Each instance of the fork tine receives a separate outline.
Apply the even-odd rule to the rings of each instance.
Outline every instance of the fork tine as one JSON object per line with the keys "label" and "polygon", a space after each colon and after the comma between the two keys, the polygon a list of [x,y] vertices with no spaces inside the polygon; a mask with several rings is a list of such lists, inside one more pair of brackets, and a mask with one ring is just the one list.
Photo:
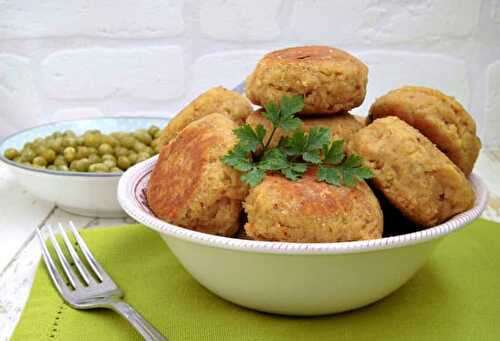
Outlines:
{"label": "fork tine", "polygon": [[37,227],[36,232],[37,236],[40,243],[42,255],[45,264],[51,278],[54,284],[61,295],[66,295],[68,290],[66,284],[61,276],[58,271],[49,252],[44,239],[41,234],[39,229]]}
{"label": "fork tine", "polygon": [[71,284],[75,289],[81,287],[81,283],[79,281],[71,268],[58,243],[56,239],[53,231],[51,226],[50,225],[46,225],[46,229],[47,228],[49,232],[49,236],[58,257],[64,271]]}
{"label": "fork tine", "polygon": [[61,223],[58,223],[58,229],[63,239],[67,249],[71,256],[75,265],[84,281],[88,285],[95,284],[95,281],[81,260],[79,256],[68,237],[67,233]]}
{"label": "fork tine", "polygon": [[71,231],[80,247],[83,254],[93,270],[101,282],[104,280],[104,276],[109,277],[105,271],[100,265],[94,257],[89,249],[87,245],[77,230],[72,221],[69,222]]}

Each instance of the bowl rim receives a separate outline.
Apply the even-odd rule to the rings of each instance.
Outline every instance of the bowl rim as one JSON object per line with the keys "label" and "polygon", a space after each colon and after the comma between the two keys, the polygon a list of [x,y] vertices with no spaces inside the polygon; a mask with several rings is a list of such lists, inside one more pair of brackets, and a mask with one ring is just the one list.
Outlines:
{"label": "bowl rim", "polygon": [[260,241],[239,239],[208,234],[177,226],[163,221],[141,208],[133,193],[137,190],[138,183],[151,172],[153,167],[157,160],[158,155],[128,169],[122,176],[119,182],[117,193],[119,203],[125,212],[133,218],[148,227],[165,235],[190,242],[211,247],[247,252],[270,254],[281,254],[290,255],[294,254],[307,255],[351,254],[410,246],[437,239],[459,229],[464,227],[480,216],[486,207],[488,199],[488,191],[483,181],[475,173],[468,176],[476,194],[476,200],[472,208],[451,218],[446,222],[424,230],[401,235],[369,240],[327,243],[303,243]]}
{"label": "bowl rim", "polygon": [[[99,173],[77,172],[54,171],[48,169],[29,167],[8,159],[0,152],[0,160],[8,165],[28,171],[51,175],[71,177],[98,178],[114,178],[119,177],[124,173]],[[118,116],[104,116],[72,119],[62,120],[45,123],[20,130],[8,135],[0,140],[0,151],[6,142],[12,138],[23,133],[40,128],[62,123],[69,123],[73,122],[94,120],[113,119],[158,119],[165,120],[166,124],[170,119],[169,117],[151,116],[131,116],[122,115]]]}

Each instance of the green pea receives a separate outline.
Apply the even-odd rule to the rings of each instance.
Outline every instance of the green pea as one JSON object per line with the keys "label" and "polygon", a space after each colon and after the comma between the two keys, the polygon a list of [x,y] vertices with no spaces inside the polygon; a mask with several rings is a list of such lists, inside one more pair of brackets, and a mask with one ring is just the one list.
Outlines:
{"label": "green pea", "polygon": [[88,158],[91,164],[97,163],[101,163],[102,161],[101,157],[99,155],[95,154],[90,154]]}
{"label": "green pea", "polygon": [[128,157],[129,160],[131,165],[135,164],[136,163],[138,158],[138,154],[132,151],[132,152],[129,153],[127,157]]}
{"label": "green pea", "polygon": [[77,171],[77,164],[79,160],[74,160],[72,161],[71,162],[69,168],[72,171]]}
{"label": "green pea", "polygon": [[53,163],[55,166],[64,165],[65,165],[66,167],[67,163],[65,159],[64,156],[58,155],[55,159]]}
{"label": "green pea", "polygon": [[54,138],[61,137],[63,136],[61,132],[54,132],[51,136]]}
{"label": "green pea", "polygon": [[47,169],[55,171],[56,169],[57,171],[57,167],[54,165],[51,165],[47,166]]}
{"label": "green pea", "polygon": [[98,148],[98,151],[99,155],[111,154],[113,151],[113,150],[112,146],[106,143],[102,143]]}
{"label": "green pea", "polygon": [[142,151],[146,148],[146,145],[141,142],[136,142],[134,145],[133,149],[138,153]]}
{"label": "green pea", "polygon": [[125,136],[129,135],[128,134],[124,132],[112,132],[114,133],[109,134],[113,137],[119,140]]}
{"label": "green pea", "polygon": [[104,164],[109,168],[117,167],[116,166],[116,162],[113,160],[108,159],[101,162]]}
{"label": "green pea", "polygon": [[22,152],[21,153],[21,158],[23,162],[31,162],[36,156],[36,154],[34,150],[30,148],[23,148]]}
{"label": "green pea", "polygon": [[152,148],[148,146],[146,146],[143,150],[143,152],[145,152],[149,154],[149,156],[153,156],[155,154]]}
{"label": "green pea", "polygon": [[90,165],[89,170],[89,172],[109,172],[109,169],[105,164],[101,163],[98,163]]}
{"label": "green pea", "polygon": [[4,151],[4,155],[7,159],[12,160],[16,159],[19,155],[19,152],[14,148],[9,148]]}
{"label": "green pea", "polygon": [[79,144],[77,144],[77,140],[76,138],[71,136],[67,136],[62,139],[62,144],[61,142],[62,148],[71,147],[75,147]]}
{"label": "green pea", "polygon": [[148,159],[149,159],[150,155],[148,153],[144,152],[139,152],[138,155],[137,163],[144,161]]}
{"label": "green pea", "polygon": [[79,160],[78,159],[76,166],[77,171],[82,172],[87,172],[89,168],[90,164],[90,162],[88,158],[83,158]]}
{"label": "green pea", "polygon": [[114,148],[114,153],[116,157],[124,156],[128,155],[128,150],[126,148],[118,146]]}
{"label": "green pea", "polygon": [[152,139],[152,138],[147,131],[143,129],[139,129],[133,134],[135,138],[146,145],[148,145],[151,143]]}
{"label": "green pea", "polygon": [[55,158],[56,158],[56,154],[54,150],[50,149],[45,149],[40,156],[42,156],[49,164],[54,162]]}
{"label": "green pea", "polygon": [[47,147],[46,147],[43,145],[36,145],[34,151],[35,149],[35,153],[39,156],[41,156],[46,149],[47,151]]}
{"label": "green pea", "polygon": [[22,149],[33,149],[35,147],[33,143],[27,142],[29,143],[26,143],[24,144]]}
{"label": "green pea", "polygon": [[79,159],[86,158],[90,155],[90,151],[88,147],[84,146],[78,146],[77,148],[76,155],[76,159]]}
{"label": "green pea", "polygon": [[105,160],[111,160],[116,162],[116,157],[114,155],[108,154],[106,154],[102,156],[102,160],[104,161]]}
{"label": "green pea", "polygon": [[103,137],[103,143],[108,144],[113,147],[115,147],[119,145],[119,141],[115,138],[111,136],[107,135],[106,135],[104,136]]}
{"label": "green pea", "polygon": [[94,133],[87,133],[83,136],[84,140],[84,145],[88,147],[91,147],[98,148],[102,141],[102,137],[100,134]]}
{"label": "green pea", "polygon": [[84,144],[84,140],[82,136],[78,136],[76,139],[77,146],[82,146]]}
{"label": "green pea", "polygon": [[69,137],[76,138],[76,135],[74,131],[72,130],[67,130],[63,132],[63,136],[65,137]]}
{"label": "green pea", "polygon": [[161,150],[161,147],[159,145],[155,145],[157,146],[153,147],[153,150],[154,154],[159,154]]}
{"label": "green pea", "polygon": [[152,141],[150,145],[150,147],[154,149],[155,147],[159,145],[159,139],[157,138],[153,140]]}
{"label": "green pea", "polygon": [[155,125],[151,125],[148,129],[148,133],[152,136],[150,137],[154,137],[156,132],[160,131],[160,128],[159,127]]}
{"label": "green pea", "polygon": [[[67,162],[71,162],[75,160],[76,158],[77,152],[74,147],[67,147],[66,149],[65,147],[63,154],[64,154],[64,158]],[[79,147],[77,148],[81,148],[83,147]]]}
{"label": "green pea", "polygon": [[115,173],[120,173],[124,172],[119,168],[117,167],[112,167],[111,169],[110,167],[110,172]]}
{"label": "green pea", "polygon": [[67,165],[57,165],[56,168],[57,170],[62,171],[69,171],[69,169]]}
{"label": "green pea", "polygon": [[58,153],[59,152],[64,149],[63,146],[63,138],[61,137],[56,137],[58,138],[50,139],[48,140],[46,144],[47,148],[49,148],[53,150]]}
{"label": "green pea", "polygon": [[120,141],[123,147],[131,149],[132,148],[133,148],[135,143],[137,142],[135,138],[129,135],[125,136],[120,140]]}
{"label": "green pea", "polygon": [[117,161],[117,164],[120,169],[124,170],[128,169],[131,165],[130,159],[125,156],[120,156]]}
{"label": "green pea", "polygon": [[33,142],[33,144],[37,146],[37,145],[41,145],[44,141],[44,139],[40,138],[36,138]]}
{"label": "green pea", "polygon": [[161,130],[157,131],[154,133],[154,134],[153,138],[156,139],[160,138],[161,134]]}
{"label": "green pea", "polygon": [[47,164],[47,160],[40,156],[38,156],[34,158],[33,161],[32,160],[34,166],[45,167]]}

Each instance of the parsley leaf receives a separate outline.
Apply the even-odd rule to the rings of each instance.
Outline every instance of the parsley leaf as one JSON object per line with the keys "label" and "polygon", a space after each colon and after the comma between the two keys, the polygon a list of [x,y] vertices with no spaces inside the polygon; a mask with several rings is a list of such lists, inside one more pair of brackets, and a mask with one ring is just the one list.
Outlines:
{"label": "parsley leaf", "polygon": [[299,118],[295,118],[291,117],[289,118],[285,118],[281,120],[278,126],[280,128],[287,132],[291,132],[300,127],[302,123],[302,122]]}
{"label": "parsley leaf", "polygon": [[221,161],[227,165],[232,167],[239,171],[245,172],[251,170],[253,166],[253,160],[249,156],[247,151],[239,145],[236,145],[230,152],[221,158]]}
{"label": "parsley leaf", "polygon": [[270,103],[264,106],[265,110],[262,114],[262,115],[272,123],[273,127],[277,127],[279,125],[280,117],[280,108],[274,103]]}
{"label": "parsley leaf", "polygon": [[281,110],[280,121],[276,126],[282,129],[286,132],[291,132],[300,127],[302,121],[298,118],[294,117],[294,115],[302,110],[304,106],[304,102],[302,96],[292,96],[294,97],[283,96],[281,100],[280,107]]}
{"label": "parsley leaf", "polygon": [[287,157],[283,151],[277,148],[273,148],[265,152],[262,159],[258,164],[257,167],[262,170],[277,171],[288,167],[289,163]]}
{"label": "parsley leaf", "polygon": [[351,155],[339,166],[338,166],[342,174],[343,184],[348,187],[354,187],[359,180],[373,178],[373,173],[370,169],[362,167],[362,158],[357,155]]}
{"label": "parsley leaf", "polygon": [[[362,166],[362,157],[353,154],[346,157],[344,151],[344,140],[338,140],[331,142],[331,129],[324,127],[313,127],[306,133],[301,128],[302,121],[294,115],[303,110],[304,102],[302,97],[298,96],[291,97],[283,96],[279,104],[271,103],[265,105],[264,117],[272,123],[272,130],[265,142],[266,129],[260,124],[253,128],[248,123],[234,130],[234,134],[238,137],[239,143],[221,159],[223,163],[243,173],[240,178],[253,188],[262,182],[267,172],[279,172],[289,180],[296,181],[304,175],[310,165],[317,166],[316,179],[332,185],[354,187],[358,181],[371,178],[373,174],[371,170]],[[275,148],[268,147],[277,129],[282,129],[291,135],[287,137],[282,137]]]}
{"label": "parsley leaf", "polygon": [[334,140],[329,148],[328,144],[323,144],[324,161],[335,165],[341,162],[344,158],[344,141],[342,140]]}
{"label": "parsley leaf", "polygon": [[304,160],[305,161],[315,164],[320,164],[322,161],[320,157],[320,151],[318,150],[313,150],[311,151],[303,152],[302,157]]}
{"label": "parsley leaf", "polygon": [[307,146],[306,150],[309,151],[317,150],[323,147],[324,144],[328,144],[330,140],[331,136],[331,129],[324,127],[312,127],[308,132]]}
{"label": "parsley leaf", "polygon": [[253,152],[257,150],[258,145],[263,144],[263,140],[266,133],[265,128],[260,124],[257,126],[255,131],[249,124],[245,124],[233,130],[235,134],[239,139],[239,146],[246,151]]}
{"label": "parsley leaf", "polygon": [[266,171],[253,167],[248,173],[244,174],[240,177],[240,179],[252,187],[254,187],[261,183],[264,177]]}
{"label": "parsley leaf", "polygon": [[282,169],[281,168],[281,173],[287,178],[290,180],[295,181],[299,179],[307,170],[309,166],[305,163],[290,163],[289,167]]}
{"label": "parsley leaf", "polygon": [[306,161],[315,164],[320,164],[322,161],[320,155],[322,145],[329,143],[331,132],[330,128],[320,127],[312,127],[307,134],[297,128],[291,137],[287,137],[282,139],[280,146],[288,156],[301,156]]}
{"label": "parsley leaf", "polygon": [[335,168],[331,168],[323,166],[320,166],[316,174],[317,180],[326,182],[332,185],[339,186],[341,178],[339,170]]}
{"label": "parsley leaf", "polygon": [[299,129],[294,131],[291,137],[284,137],[280,142],[279,146],[287,155],[294,156],[299,156],[304,153],[307,141],[307,137],[303,131]]}
{"label": "parsley leaf", "polygon": [[302,96],[295,96],[291,97],[287,96],[283,96],[281,99],[280,108],[281,106],[282,117],[286,119],[286,118],[293,117],[294,114],[301,112],[304,106],[304,101]]}
{"label": "parsley leaf", "polygon": [[278,128],[280,128],[287,132],[291,132],[300,127],[302,121],[294,115],[302,110],[304,105],[302,96],[295,96],[291,97],[287,96],[283,96],[279,106],[274,103],[270,103],[264,106],[266,112],[263,112],[263,116],[271,122],[273,126],[273,132]]}
{"label": "parsley leaf", "polygon": [[325,164],[320,166],[316,175],[318,180],[326,182],[333,185],[343,185],[347,187],[355,187],[358,181],[371,178],[373,177],[373,172],[369,169],[362,166],[362,159],[360,156],[352,154],[342,163],[337,165],[329,166]]}

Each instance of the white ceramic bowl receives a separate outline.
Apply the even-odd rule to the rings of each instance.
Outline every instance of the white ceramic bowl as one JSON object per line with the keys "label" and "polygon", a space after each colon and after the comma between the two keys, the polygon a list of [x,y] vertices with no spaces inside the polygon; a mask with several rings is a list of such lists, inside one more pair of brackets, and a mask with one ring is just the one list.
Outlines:
{"label": "white ceramic bowl", "polygon": [[141,128],[146,128],[153,124],[162,127],[169,121],[165,118],[137,117],[103,117],[101,118],[84,119],[51,123],[21,131],[6,138],[0,143],[0,159],[5,162],[10,170],[14,175],[19,184],[29,192],[41,199],[53,202],[61,208],[73,213],[89,216],[110,217],[120,217],[125,215],[118,202],[116,194],[119,179],[122,174],[105,173],[61,172],[32,168],[6,159],[3,154],[7,148],[14,148],[21,149],[24,143],[31,141],[38,137],[45,137],[57,131],[61,132],[70,129],[79,134],[91,129],[98,129],[105,133],[109,133],[117,131],[131,131]]}
{"label": "white ceramic bowl", "polygon": [[488,194],[484,183],[475,175],[469,176],[477,197],[473,208],[438,226],[418,232],[375,240],[333,243],[292,243],[243,240],[205,234],[169,224],[155,217],[148,207],[145,193],[150,174],[158,157],[154,157],[126,171],[120,180],[118,191],[118,198],[124,210],[135,219],[158,232],[178,259],[194,278],[210,291],[227,300],[246,307],[266,312],[290,315],[320,315],[340,312],[362,307],[385,297],[406,283],[422,266],[441,239],[448,234],[465,226],[478,217],[486,206]]}

